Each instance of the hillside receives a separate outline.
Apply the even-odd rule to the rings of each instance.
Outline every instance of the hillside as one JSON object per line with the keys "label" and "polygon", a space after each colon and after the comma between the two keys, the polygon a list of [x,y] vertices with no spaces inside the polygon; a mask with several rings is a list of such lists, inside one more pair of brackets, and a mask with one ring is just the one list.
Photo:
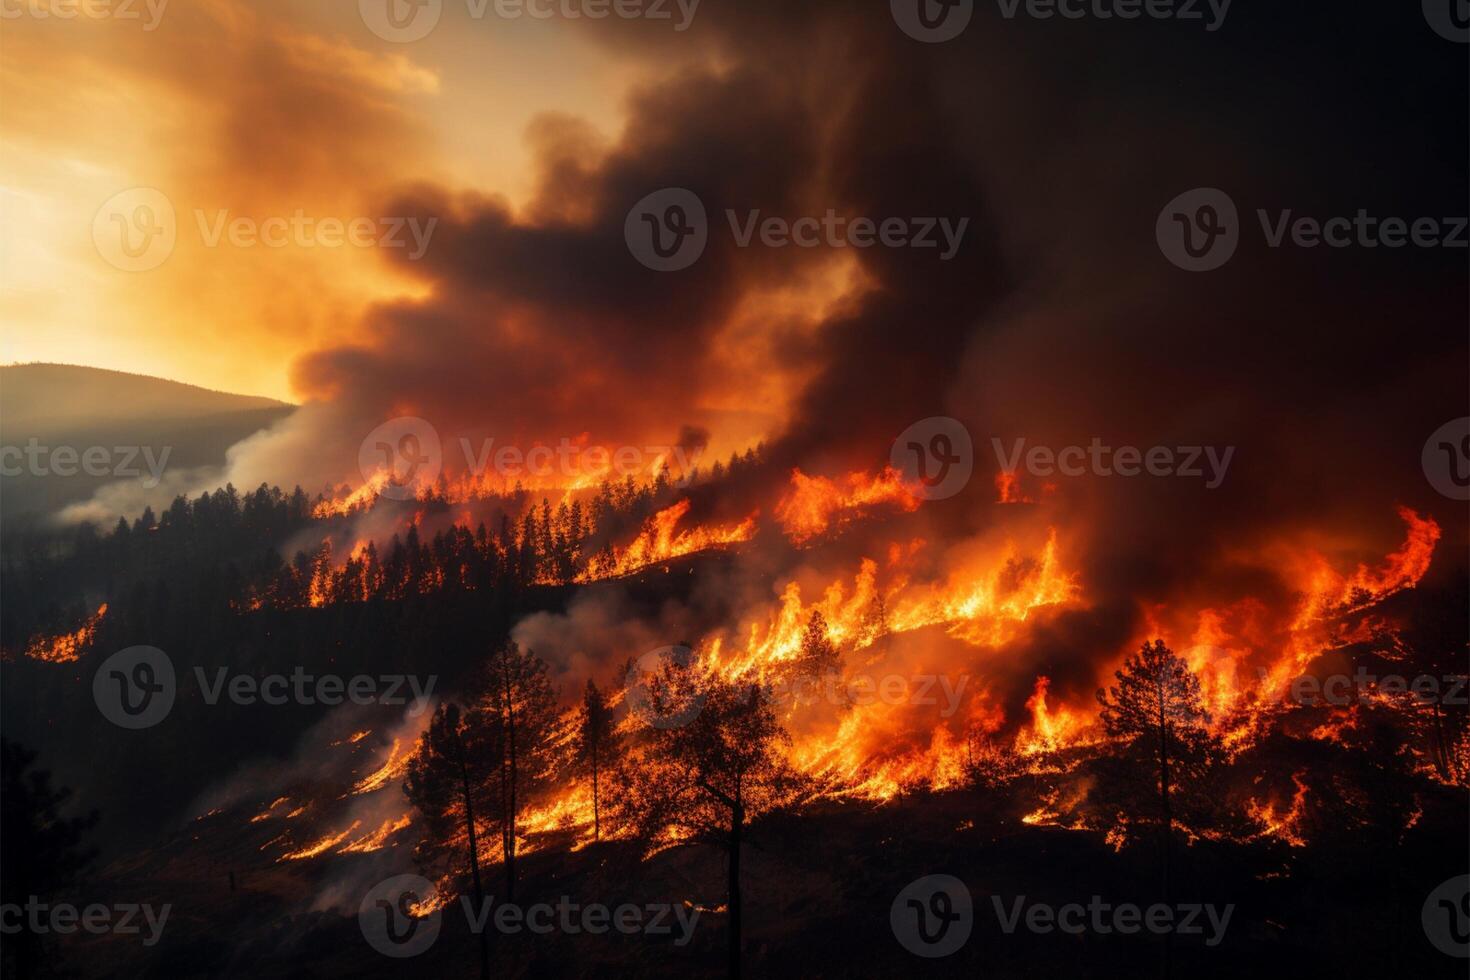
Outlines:
{"label": "hillside", "polygon": [[[105,369],[59,364],[25,364],[0,367],[0,446],[25,448],[32,438],[47,448],[72,447],[80,454],[91,448],[148,447],[158,460],[167,446],[166,473],[223,464],[228,447],[290,413],[294,406],[271,399],[220,392],[178,382]],[[5,476],[0,484],[0,514],[7,523],[51,515],[68,505],[90,499],[101,487],[119,480],[118,476],[34,474],[8,453],[7,466],[21,465],[23,473]],[[121,463],[126,454],[118,453],[110,457]],[[133,465],[144,470],[141,457]]]}

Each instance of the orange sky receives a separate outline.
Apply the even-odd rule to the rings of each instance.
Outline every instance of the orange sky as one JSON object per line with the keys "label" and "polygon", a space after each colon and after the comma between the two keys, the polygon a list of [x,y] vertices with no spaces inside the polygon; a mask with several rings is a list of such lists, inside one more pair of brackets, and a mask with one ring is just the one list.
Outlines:
{"label": "orange sky", "polygon": [[[428,37],[412,43],[389,43],[366,28],[356,3],[302,3],[296,0],[172,0],[153,26],[141,0],[138,19],[39,17],[49,3],[24,4],[0,35],[0,362],[55,361],[95,365],[182,380],[220,389],[292,399],[291,362],[302,352],[351,338],[367,304],[421,288],[370,247],[315,245],[289,234],[283,246],[206,244],[219,218],[380,219],[393,190],[421,179],[521,203],[532,188],[526,126],[545,111],[579,116],[610,139],[618,132],[623,93],[638,77],[633,65],[551,20],[468,19],[465,5],[445,4],[443,19]],[[160,265],[140,272],[118,269],[103,256],[108,236],[119,232],[100,211],[118,193],[138,186],[157,190],[176,211],[176,242]]]}

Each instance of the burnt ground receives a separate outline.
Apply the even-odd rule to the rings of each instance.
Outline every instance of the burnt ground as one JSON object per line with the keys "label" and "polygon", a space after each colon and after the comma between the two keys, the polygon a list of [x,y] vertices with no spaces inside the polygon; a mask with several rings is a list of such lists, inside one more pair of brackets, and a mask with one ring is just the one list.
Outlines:
{"label": "burnt ground", "polygon": [[[1159,899],[1159,853],[1152,840],[1132,841],[1116,852],[1098,833],[1021,823],[1034,791],[1024,776],[1006,790],[913,795],[884,804],[824,802],[801,816],[768,820],[757,827],[745,855],[746,963],[749,977],[883,977],[917,975],[1018,978],[1164,976],[1165,944],[1159,936],[1003,932],[991,898],[1060,904],[1101,899],[1147,905]],[[258,846],[280,830],[238,808],[199,818],[150,851],[112,861],[85,890],[96,900],[174,905],[163,939],[149,950],[135,937],[70,935],[53,944],[53,964],[77,976],[477,976],[477,946],[458,905],[444,909],[440,936],[428,951],[407,962],[385,958],[366,944],[353,909],[367,884],[412,869],[406,848],[277,864],[261,860]],[[1175,849],[1175,901],[1236,906],[1220,944],[1210,948],[1202,936],[1176,936],[1170,944],[1170,977],[1464,977],[1464,962],[1439,953],[1426,938],[1419,911],[1431,888],[1467,867],[1463,792],[1427,790],[1423,816],[1390,847],[1326,827],[1309,847],[1293,847],[1271,839],[1246,843],[1200,841]],[[724,854],[712,845],[685,845],[642,859],[639,845],[615,841],[570,852],[555,833],[522,860],[517,902],[683,903],[715,908],[724,904]],[[496,935],[492,968],[496,977],[717,976],[724,974],[725,913],[703,912],[686,946],[667,936],[603,934]],[[889,923],[890,906],[900,890],[915,878],[940,872],[961,878],[974,898],[974,929],[965,947],[945,959],[920,960],[900,946]],[[231,891],[229,868],[241,868]]]}

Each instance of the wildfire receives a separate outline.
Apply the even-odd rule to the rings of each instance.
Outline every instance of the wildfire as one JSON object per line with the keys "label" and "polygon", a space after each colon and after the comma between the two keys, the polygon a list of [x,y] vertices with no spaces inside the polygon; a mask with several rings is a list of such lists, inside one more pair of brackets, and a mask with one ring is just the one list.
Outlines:
{"label": "wildfire", "polygon": [[874,733],[874,715],[882,712],[854,711],[844,719],[836,732],[800,740],[793,746],[791,760],[796,767],[819,781],[831,794],[879,802],[889,800],[917,787],[944,789],[959,785],[962,780],[963,747],[945,726],[934,727],[928,747],[885,758],[879,757],[868,738]]}
{"label": "wildfire", "polygon": [[434,894],[410,905],[408,910],[414,918],[424,918],[444,907],[451,901],[454,896],[448,885],[448,878],[436,883]]}
{"label": "wildfire", "polygon": [[623,576],[660,562],[703,551],[748,541],[755,535],[757,516],[753,514],[737,525],[694,528],[679,530],[678,526],[690,509],[690,501],[686,498],[659,512],[650,519],[636,539],[616,553],[612,561],[606,564],[594,562],[577,580],[581,582]]}
{"label": "wildfire", "polygon": [[361,821],[354,821],[349,827],[342,831],[327,836],[306,847],[284,854],[278,859],[278,863],[289,860],[303,860],[315,857],[337,847],[360,826]]}
{"label": "wildfire", "polygon": [[[1055,826],[1076,830],[1087,829],[1085,822],[1076,815],[1079,806],[1087,797],[1093,786],[1090,778],[1073,782],[1066,787],[1050,789],[1042,793],[1039,806],[1021,818],[1023,823],[1033,826]],[[1108,841],[1117,849],[1121,848],[1121,843],[1115,839]]]}
{"label": "wildfire", "polygon": [[936,624],[950,624],[950,634],[976,645],[1001,646],[1015,636],[1019,627],[1036,609],[1070,604],[1080,597],[1080,585],[1075,575],[1061,568],[1056,531],[1051,530],[1039,557],[1022,556],[1012,544],[986,567],[966,567],[952,574],[942,586],[926,588],[894,604],[893,629],[900,632]]}
{"label": "wildfire", "polygon": [[94,614],[88,617],[77,630],[48,638],[43,636],[33,639],[26,649],[26,656],[40,661],[59,664],[77,661],[94,640],[98,628],[108,609],[108,604],[102,603]]}
{"label": "wildfire", "polygon": [[[568,790],[545,805],[530,808],[518,819],[518,832],[529,837],[559,830],[576,830],[581,831],[569,850],[576,851],[592,843],[593,807],[590,786],[579,780]],[[518,853],[530,853],[537,849],[534,842],[529,840],[524,844],[517,842]]]}
{"label": "wildfire", "polygon": [[431,497],[449,504],[463,504],[522,491],[563,494],[566,498],[610,481],[615,482],[628,478],[651,479],[661,476],[672,479],[691,479],[695,470],[672,467],[666,452],[632,465],[617,456],[618,446],[593,446],[587,432],[576,438],[556,447],[537,442],[527,446],[523,454],[515,446],[499,446],[500,453],[511,449],[519,463],[497,462],[490,445],[482,446],[485,456],[457,474],[442,473],[430,482],[424,472],[414,471],[402,475],[381,467],[354,489],[345,487],[334,496],[318,501],[311,514],[318,519],[349,516],[372,508],[391,484],[396,499],[425,501]]}
{"label": "wildfire", "polygon": [[[1043,539],[950,549],[943,573],[920,576],[930,558],[924,540],[897,542],[812,592],[809,580],[784,582],[774,603],[747,610],[730,628],[708,635],[697,645],[700,663],[726,677],[778,682],[798,662],[814,616],[845,663],[831,707],[783,703],[792,738],[788,759],[828,796],[886,802],[918,788],[941,790],[964,784],[973,772],[973,733],[996,734],[1005,717],[981,684],[955,697],[956,714],[919,721],[912,701],[856,700],[847,686],[858,672],[887,668],[896,677],[917,665],[897,660],[890,637],[933,627],[974,648],[998,649],[1015,640],[1038,614],[1079,606],[1083,598],[1079,575],[1067,567],[1058,532],[1048,528]],[[1187,635],[1177,648],[1197,677],[1213,729],[1233,753],[1248,746],[1266,718],[1283,708],[1280,697],[1292,678],[1346,635],[1343,621],[1421,580],[1441,532],[1434,522],[1402,507],[1405,542],[1380,562],[1343,573],[1315,552],[1273,546],[1272,564],[1297,585],[1295,607],[1273,616],[1262,601],[1250,596],[1201,608],[1149,609],[1145,615],[1150,636]],[[1095,706],[1065,703],[1042,674],[1025,703],[1026,717],[1011,739],[986,742],[1012,761],[1003,779],[1025,772],[1063,776],[1022,819],[1026,824],[1097,830],[1115,850],[1124,847],[1129,833],[1124,823],[1090,828],[1082,813],[1091,778],[1076,778],[1075,762],[1058,764],[1059,753],[1100,743]],[[775,512],[790,541],[799,546],[835,531],[877,505],[912,512],[919,504],[892,469],[873,476],[855,472],[838,482],[796,471]],[[575,581],[584,582],[629,574],[670,559],[748,541],[756,535],[756,514],[734,525],[684,526],[692,506],[687,497],[655,513],[628,545],[586,565]],[[586,782],[574,780],[561,792],[526,809],[518,819],[518,852],[527,854],[548,845],[548,834],[570,831],[573,851],[592,843],[592,803]],[[299,860],[329,853],[364,853],[395,845],[413,817],[404,811],[365,831],[360,819],[280,858]],[[1298,772],[1290,800],[1268,797],[1249,800],[1245,813],[1263,836],[1304,847],[1307,783]],[[412,734],[394,740],[379,767],[355,783],[352,794],[374,793],[402,779],[415,746]],[[1339,740],[1358,720],[1353,712],[1318,724],[1310,737]],[[1001,503],[1027,502],[1013,476],[996,478]],[[330,543],[317,554],[315,568],[331,568]],[[484,858],[496,861],[498,844],[487,834]],[[370,733],[362,730],[335,744],[357,744]],[[655,840],[654,851],[679,844],[680,838]],[[254,819],[263,820],[285,802],[283,797]],[[312,603],[319,601],[313,574]],[[574,711],[563,723],[570,733]]]}
{"label": "wildfire", "polygon": [[[978,645],[1013,635],[1003,624],[1017,625],[1041,607],[1073,602],[1079,592],[1075,580],[1060,569],[1056,536],[1052,532],[1036,557],[1023,557],[1014,545],[972,565],[974,580],[958,572],[942,585],[915,586],[901,573],[887,590],[879,588],[879,563],[865,558],[849,584],[836,579],[810,604],[804,602],[800,585],[787,582],[777,606],[748,620],[744,644],[732,644],[729,636],[716,636],[701,646],[701,662],[731,678],[749,674],[771,678],[800,652],[803,633],[813,612],[824,615],[832,642],[851,652],[870,651],[869,664],[879,666],[885,654],[879,643],[888,633],[945,625],[957,637]],[[885,736],[908,728],[914,705],[877,699],[865,702],[847,702],[834,730],[822,727],[794,739],[791,761],[834,795],[882,802],[919,787],[942,789],[962,784],[967,748],[959,732],[977,726],[991,732],[1001,726],[1002,714],[980,701],[972,702],[965,717],[955,718],[955,731],[944,723],[933,725],[924,744],[894,752]],[[592,819],[590,791],[579,781],[547,802],[529,809],[519,818],[518,851],[535,851],[538,836],[554,831],[575,830],[574,850],[590,844]],[[682,539],[673,531],[689,505],[682,502],[657,516],[653,530],[620,555],[622,567],[635,568],[664,557],[711,546],[713,540],[741,540],[753,519],[729,534]],[[1047,706],[1044,677],[1031,706],[1034,724],[1054,748],[1082,729],[1082,719],[1064,708]],[[396,738],[383,765],[355,785],[355,794],[379,790],[402,776],[413,749]],[[293,853],[309,857],[338,847],[356,830],[355,826]],[[394,825],[361,839],[383,845],[400,827]],[[894,548],[889,562],[899,563],[915,549]],[[891,624],[883,610],[889,603],[896,610]]]}
{"label": "wildfire", "polygon": [[380,470],[358,487],[346,495],[335,499],[323,499],[312,508],[312,516],[317,519],[326,519],[334,517],[347,516],[369,508],[374,504],[391,479],[391,474],[384,470]]}
{"label": "wildfire", "polygon": [[1352,575],[1344,575],[1336,571],[1325,557],[1313,552],[1297,559],[1298,577],[1303,583],[1303,597],[1291,628],[1293,637],[1288,653],[1274,668],[1269,679],[1273,690],[1280,691],[1314,659],[1326,645],[1324,635],[1338,617],[1380,602],[1398,592],[1415,586],[1428,569],[1441,532],[1438,524],[1406,507],[1398,507],[1398,515],[1406,523],[1406,537],[1402,547],[1388,555],[1376,570],[1360,563]]}
{"label": "wildfire", "polygon": [[1308,736],[1314,740],[1346,744],[1345,736],[1357,729],[1361,719],[1361,706],[1354,703],[1345,709],[1335,708],[1332,717],[1314,727]]}
{"label": "wildfire", "polygon": [[1308,789],[1303,779],[1304,773],[1299,771],[1292,776],[1295,790],[1289,804],[1284,807],[1273,801],[1252,800],[1247,806],[1247,815],[1262,827],[1260,836],[1270,836],[1279,839],[1293,847],[1304,847],[1308,843],[1301,831],[1301,823],[1305,814],[1305,806]]}
{"label": "wildfire", "polygon": [[850,473],[840,482],[821,477],[808,476],[799,469],[793,469],[788,490],[775,510],[776,517],[790,540],[799,546],[840,527],[872,508],[881,505],[891,505],[905,512],[915,511],[921,502],[904,483],[902,474],[891,467],[886,467],[875,476],[859,471]]}
{"label": "wildfire", "polygon": [[[1079,583],[1060,563],[1057,535],[1052,530],[1040,554],[1027,556],[1011,545],[987,562],[972,562],[955,571],[941,585],[915,586],[897,569],[892,585],[879,589],[879,564],[866,559],[849,586],[836,580],[809,606],[796,583],[788,583],[774,612],[748,626],[744,645],[719,638],[706,648],[707,657],[727,674],[766,673],[797,656],[804,627],[813,610],[823,614],[831,641],[851,654],[871,647],[879,636],[940,625],[951,635],[977,645],[1003,646],[1038,609],[1071,605],[1080,599]],[[1179,651],[1200,679],[1202,697],[1217,733],[1233,751],[1244,748],[1268,711],[1279,710],[1285,683],[1330,645],[1325,625],[1348,610],[1361,610],[1402,589],[1413,587],[1427,570],[1440,529],[1433,522],[1401,508],[1407,527],[1406,541],[1376,566],[1358,565],[1354,573],[1342,574],[1314,555],[1306,563],[1313,571],[1284,637],[1259,631],[1265,609],[1257,599],[1246,599],[1229,608],[1206,608],[1197,613],[1189,644]],[[792,761],[840,793],[878,800],[890,799],[915,782],[941,789],[959,782],[963,747],[944,724],[933,727],[927,747],[896,752],[884,744],[898,723],[892,705],[853,706],[837,726],[795,738]],[[1018,731],[1011,750],[1033,769],[1060,751],[1097,742],[1096,709],[1057,703],[1048,677],[1041,676],[1026,704],[1030,722]],[[1290,804],[1256,802],[1250,815],[1272,835],[1289,841],[1302,837],[1298,826],[1304,811],[1305,784],[1298,781],[1298,792]],[[1029,821],[1067,824],[1066,806],[1038,808]],[[1352,720],[1319,726],[1314,737],[1335,738]],[[1270,657],[1268,670],[1249,669],[1263,657]],[[1120,832],[1113,844],[1120,847],[1127,834]]]}
{"label": "wildfire", "polygon": [[[775,680],[800,655],[804,633],[816,612],[825,624],[827,638],[864,669],[864,673],[900,667],[889,662],[888,636],[937,625],[952,636],[976,646],[998,646],[1011,639],[1036,610],[1073,603],[1080,593],[1074,576],[1062,570],[1054,531],[1036,556],[1024,556],[1013,543],[986,558],[973,558],[938,584],[918,585],[900,566],[914,551],[896,547],[890,554],[891,584],[881,588],[879,563],[864,558],[850,584],[838,578],[808,605],[798,582],[787,582],[775,608],[753,615],[733,636],[714,637],[701,648],[702,661],[730,678],[752,675]],[[915,713],[940,703],[932,688],[922,698],[912,665],[883,675],[902,689],[897,699],[848,697],[850,678],[834,678],[814,700],[841,706],[842,714],[832,723],[794,736],[791,761],[835,794],[882,801],[919,785],[940,790],[963,782],[966,755],[965,726],[991,732],[1000,727],[1002,715],[979,698],[971,697],[964,717],[939,717],[929,728],[926,744],[895,749],[895,737],[914,728]],[[1046,709],[1044,689],[1036,718],[1048,728],[1055,748],[1080,733],[1084,720],[1063,708]],[[963,688],[951,692],[956,710]]]}
{"label": "wildfire", "polygon": [[[1250,745],[1269,717],[1283,709],[1290,686],[1326,650],[1366,638],[1364,623],[1348,629],[1344,620],[1417,583],[1428,570],[1441,530],[1433,520],[1402,506],[1397,513],[1407,526],[1404,543],[1374,568],[1360,563],[1350,575],[1337,571],[1329,560],[1315,551],[1272,548],[1269,556],[1298,583],[1298,601],[1282,635],[1265,631],[1266,606],[1251,597],[1227,607],[1207,607],[1195,613],[1191,641],[1180,651],[1198,678],[1214,731],[1233,752]],[[1170,632],[1153,619],[1149,627],[1161,636]],[[1323,729],[1323,738],[1330,738],[1339,728]]]}
{"label": "wildfire", "polygon": [[1002,470],[995,476],[995,484],[997,492],[997,502],[1004,504],[1034,503],[1034,501],[1023,493],[1020,487],[1019,477],[1015,472]]}
{"label": "wildfire", "polygon": [[[1227,614],[1214,608],[1205,608],[1198,613],[1198,623],[1189,644],[1179,652],[1200,681],[1202,700],[1213,718],[1222,719],[1228,716],[1249,689],[1250,679],[1242,676],[1244,659],[1251,653],[1249,648],[1233,638],[1227,626]],[[1234,611],[1236,618],[1251,619],[1260,609],[1259,603],[1248,600]]]}
{"label": "wildfire", "polygon": [[832,643],[854,652],[865,650],[885,635],[947,625],[949,634],[978,646],[999,646],[1015,635],[1017,627],[1039,608],[1070,604],[1081,592],[1074,576],[1061,570],[1054,531],[1037,559],[1022,558],[1013,544],[986,563],[977,561],[967,572],[955,572],[942,584],[912,585],[902,572],[888,589],[878,588],[879,565],[871,559],[863,558],[849,590],[840,578],[827,586],[818,600],[804,605],[800,585],[793,580],[784,586],[777,609],[748,619],[744,646],[732,647],[719,638],[710,645],[706,655],[730,676],[769,669],[798,655],[804,630],[813,612],[822,614]]}
{"label": "wildfire", "polygon": [[1092,724],[1064,706],[1049,707],[1047,698],[1051,679],[1040,675],[1036,680],[1033,693],[1024,706],[1032,714],[1032,724],[1017,734],[1016,750],[1019,755],[1028,756],[1050,753],[1082,743],[1084,732]]}
{"label": "wildfire", "polygon": [[403,739],[395,738],[389,751],[387,758],[381,767],[358,782],[351,793],[357,795],[378,791],[403,776],[407,770],[409,761],[414,750],[414,746],[403,747]]}
{"label": "wildfire", "polygon": [[378,850],[386,846],[390,839],[400,831],[410,826],[412,817],[406,813],[395,819],[385,820],[377,830],[341,848],[339,853],[366,853]]}
{"label": "wildfire", "polygon": [[250,819],[251,823],[260,822],[270,818],[274,810],[284,803],[288,802],[289,798],[284,796],[276,799],[263,811]]}
{"label": "wildfire", "polygon": [[1379,568],[1373,570],[1360,563],[1354,575],[1334,583],[1329,588],[1336,593],[1335,606],[1344,609],[1373,604],[1397,592],[1414,587],[1428,570],[1442,532],[1435,520],[1421,517],[1410,508],[1399,506],[1396,513],[1407,525],[1407,535],[1402,547],[1386,556]]}

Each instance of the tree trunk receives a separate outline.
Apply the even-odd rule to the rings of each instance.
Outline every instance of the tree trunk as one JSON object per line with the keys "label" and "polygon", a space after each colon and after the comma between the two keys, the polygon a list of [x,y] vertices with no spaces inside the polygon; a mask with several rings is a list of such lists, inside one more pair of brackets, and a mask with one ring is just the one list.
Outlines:
{"label": "tree trunk", "polygon": [[503,680],[507,729],[508,761],[508,777],[506,783],[506,802],[504,844],[504,856],[507,902],[514,902],[516,830],[517,806],[516,792],[517,770],[515,718],[508,662],[503,673]]}
{"label": "tree trunk", "polygon": [[599,779],[598,744],[594,741],[592,748],[591,760],[592,764],[592,789],[594,813],[594,841],[600,841]]}
{"label": "tree trunk", "polygon": [[[1163,899],[1165,904],[1169,902],[1170,890],[1172,819],[1170,796],[1166,714],[1164,685],[1160,683],[1158,690],[1159,756],[1162,815],[1162,849]],[[1164,937],[1164,978],[1170,977],[1172,936],[1167,932]]]}
{"label": "tree trunk", "polygon": [[737,802],[732,810],[728,870],[727,899],[729,921],[728,940],[728,974],[731,980],[738,980],[741,974],[741,945],[742,907],[740,885],[740,856],[744,818],[744,808]]}
{"label": "tree trunk", "polygon": [[1172,813],[1170,795],[1169,764],[1165,730],[1161,726],[1160,733],[1160,772],[1161,800],[1163,823],[1165,897],[1167,898],[1169,881],[1169,855],[1172,832]]}
{"label": "tree trunk", "polygon": [[[478,847],[470,780],[464,748],[461,742],[459,749],[463,796],[465,807],[473,891],[478,912],[483,910],[484,897],[478,858]],[[481,929],[479,939],[482,980],[489,980],[489,937],[486,929]]]}
{"label": "tree trunk", "polygon": [[1451,779],[1450,759],[1443,721],[1443,715],[1440,701],[1437,696],[1431,703],[1433,715],[1433,723],[1431,732],[1433,745],[1431,754],[1441,778],[1447,781]]}

